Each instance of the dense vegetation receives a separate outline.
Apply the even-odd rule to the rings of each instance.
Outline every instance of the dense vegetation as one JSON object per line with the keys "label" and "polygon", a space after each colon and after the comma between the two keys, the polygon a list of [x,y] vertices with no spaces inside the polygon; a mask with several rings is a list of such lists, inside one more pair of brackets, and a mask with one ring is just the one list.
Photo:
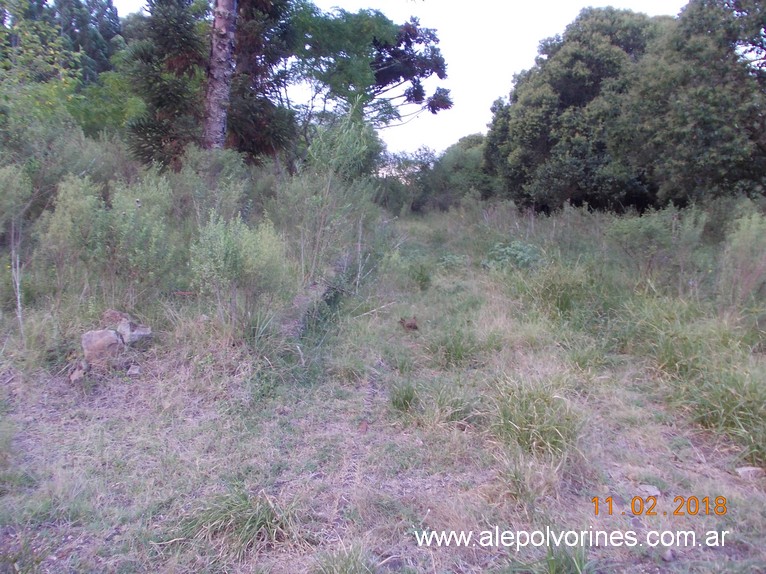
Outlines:
{"label": "dense vegetation", "polygon": [[[766,505],[760,470],[766,463],[766,215],[766,11],[758,0],[692,0],[677,18],[652,18],[625,10],[587,9],[558,37],[542,40],[534,67],[517,75],[509,98],[496,101],[488,133],[467,135],[442,153],[388,154],[375,130],[417,113],[437,113],[453,106],[448,90],[425,91],[425,79],[447,77],[436,34],[415,19],[398,25],[377,11],[323,13],[307,1],[240,0],[233,20],[229,1],[151,0],[148,14],[119,18],[110,0],[0,2],[0,530],[0,570],[32,572],[586,572],[590,571],[763,572]],[[413,541],[413,531],[556,528],[580,530],[594,525],[591,499],[609,494],[627,512],[632,497],[659,491],[662,504],[676,495],[726,496],[729,513],[664,519],[651,527],[734,532],[726,549],[530,548],[515,554],[502,549],[420,548]],[[149,347],[126,350],[120,364],[69,378],[81,366],[81,333],[99,327],[104,310],[125,310],[155,330]],[[624,531],[640,518],[615,514],[596,521],[601,528]],[[293,99],[296,85],[309,93],[306,103]]]}

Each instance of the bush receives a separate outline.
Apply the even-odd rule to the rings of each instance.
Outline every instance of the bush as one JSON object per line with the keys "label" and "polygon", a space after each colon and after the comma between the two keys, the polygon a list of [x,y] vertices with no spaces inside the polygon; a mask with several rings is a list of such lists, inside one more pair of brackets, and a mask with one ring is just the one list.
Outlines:
{"label": "bush", "polygon": [[198,230],[207,223],[211,213],[216,213],[227,221],[233,218],[244,209],[243,200],[246,186],[249,180],[249,171],[241,155],[231,150],[206,150],[190,145],[186,149],[181,162],[182,166],[179,172],[168,175],[172,191],[174,216],[177,221],[196,220]]}
{"label": "bush", "polygon": [[[124,303],[132,307],[139,294],[156,293],[184,283],[187,256],[176,231],[167,223],[170,209],[170,190],[167,179],[152,170],[134,185],[119,183],[113,193],[110,208],[103,199],[101,189],[87,178],[67,177],[60,185],[54,211],[41,218],[39,229],[41,259],[52,263],[56,269],[59,291],[68,283],[80,292],[85,285],[98,287],[114,296],[125,296]],[[96,273],[97,281],[89,284],[89,273]]]}
{"label": "bush", "polygon": [[635,269],[640,280],[652,280],[661,258],[666,257],[672,242],[672,223],[677,214],[675,210],[671,208],[663,211],[650,211],[639,217],[633,216],[626,216],[616,220],[607,230],[607,238],[617,245],[630,265],[635,265]]}
{"label": "bush", "polygon": [[671,206],[663,210],[647,212],[640,216],[626,216],[614,221],[606,233],[607,239],[617,246],[623,256],[618,262],[635,272],[636,282],[652,289],[663,288],[674,288],[679,295],[691,294],[698,295],[700,286],[705,281],[710,264],[709,255],[703,247],[703,236],[708,214],[694,207],[679,211]]}
{"label": "bush", "polygon": [[530,269],[540,267],[544,262],[544,256],[541,250],[534,245],[515,240],[509,244],[501,243],[495,244],[489,253],[486,259],[482,261],[482,265],[487,268],[504,269],[510,267],[514,267],[522,269]]}
{"label": "bush", "polygon": [[215,298],[219,317],[224,322],[232,324],[239,323],[255,305],[259,299],[281,299],[289,295],[292,275],[286,256],[286,245],[276,232],[270,221],[266,220],[256,228],[248,227],[239,216],[227,221],[213,213],[208,222],[201,230],[199,238],[191,247],[191,267],[194,284],[202,294]]}
{"label": "bush", "polygon": [[763,300],[766,295],[766,218],[755,211],[736,220],[733,231],[727,239],[723,253],[718,282],[718,300],[720,305],[732,309],[742,309]]}
{"label": "bush", "polygon": [[40,252],[43,260],[52,264],[59,280],[59,288],[63,288],[65,282],[78,275],[86,279],[88,270],[106,266],[109,254],[108,241],[110,217],[103,200],[101,190],[87,178],[80,178],[71,176],[64,179],[59,187],[53,211],[43,214],[38,223]]}

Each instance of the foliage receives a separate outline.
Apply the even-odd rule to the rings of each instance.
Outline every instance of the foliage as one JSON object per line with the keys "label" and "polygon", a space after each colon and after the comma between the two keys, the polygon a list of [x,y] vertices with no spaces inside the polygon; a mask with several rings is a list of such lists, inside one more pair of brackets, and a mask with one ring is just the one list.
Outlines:
{"label": "foliage", "polygon": [[[434,30],[421,27],[417,19],[413,18],[401,25],[396,25],[379,11],[361,10],[354,14],[340,9],[333,14],[322,13],[315,7],[306,5],[296,19],[297,34],[302,40],[298,47],[295,74],[313,84],[315,92],[338,103],[346,110],[356,106],[359,113],[364,113],[368,120],[377,125],[385,125],[402,118],[398,108],[411,104],[435,114],[453,106],[448,90],[439,87],[431,96],[427,96],[422,81],[435,74],[440,79],[446,78],[446,64],[437,46],[438,38]],[[403,91],[398,88],[408,85]]]}
{"label": "foliage", "polygon": [[742,310],[766,298],[766,217],[756,212],[742,217],[735,221],[735,227],[727,239],[721,259],[721,267],[718,287],[720,304],[730,309]]}
{"label": "foliage", "polygon": [[21,222],[33,193],[31,182],[22,169],[15,165],[4,166],[0,168],[0,189],[4,190],[0,196],[0,238],[9,231],[9,226],[16,220]]}
{"label": "foliage", "polygon": [[120,34],[120,24],[116,9],[111,0],[90,0],[86,2],[79,0],[55,0],[56,22],[70,50],[81,55],[80,70],[81,78],[84,83],[94,82],[100,73],[111,69],[110,58],[114,53],[116,44],[111,41]]}
{"label": "foliage", "polygon": [[154,161],[166,166],[182,154],[184,147],[199,138],[199,119],[201,115],[201,86],[205,54],[204,43],[196,25],[196,18],[188,0],[155,0],[149,3],[150,16],[146,26],[147,39],[129,45],[130,79],[135,91],[144,101],[146,108],[145,114],[131,120],[128,124],[131,147],[136,156],[146,163]]}
{"label": "foliage", "polygon": [[607,148],[604,130],[614,113],[613,93],[619,93],[625,76],[635,60],[641,57],[657,26],[645,16],[622,10],[590,8],[583,10],[577,19],[568,26],[563,36],[541,42],[535,68],[516,75],[509,105],[498,101],[493,106],[494,116],[485,153],[488,168],[504,180],[505,193],[520,205],[544,209],[557,208],[567,201],[579,205],[585,202],[602,207],[617,205],[620,199],[615,193],[630,193],[635,186],[631,181],[632,176],[613,163]]}
{"label": "foliage", "polygon": [[632,206],[641,210],[671,202],[679,206],[724,195],[762,194],[766,147],[763,140],[763,91],[758,89],[754,70],[737,49],[741,23],[722,2],[692,0],[677,20],[653,18],[613,8],[584,10],[561,36],[542,41],[535,67],[516,76],[509,102],[496,101],[484,155],[487,170],[503,180],[502,194],[519,204],[546,211],[560,208],[564,203],[619,210]]}
{"label": "foliage", "polygon": [[294,30],[294,20],[301,4],[287,0],[268,1],[258,0],[248,0],[238,3],[238,17],[235,35],[235,65],[227,123],[228,134],[227,145],[252,156],[273,156],[278,152],[290,148],[297,136],[295,115],[285,97],[286,87],[291,79],[285,72],[287,60],[294,55],[294,42],[298,40]]}
{"label": "foliage", "polygon": [[512,266],[517,268],[526,269],[532,269],[541,266],[545,260],[544,255],[538,247],[518,240],[515,240],[508,244],[502,243],[497,243],[492,247],[486,259],[481,262],[483,267],[497,269],[505,269]]}
{"label": "foliage", "polygon": [[400,179],[409,189],[411,209],[417,212],[436,209],[444,211],[459,204],[462,199],[474,194],[486,200],[496,193],[497,181],[484,170],[483,163],[484,135],[474,134],[462,138],[455,144],[449,147],[438,157],[429,150],[423,148],[409,157],[405,154],[394,159],[398,164],[394,169],[400,173]]}
{"label": "foliage", "polygon": [[213,213],[207,223],[200,231],[199,239],[191,246],[191,268],[194,284],[201,293],[215,299],[220,320],[225,323],[238,324],[261,298],[280,299],[289,295],[291,284],[291,273],[286,258],[286,246],[268,220],[253,228],[247,226],[239,216],[225,222],[218,214]]}
{"label": "foliage", "polygon": [[332,267],[343,266],[349,255],[346,246],[357,244],[356,256],[360,256],[362,235],[372,214],[368,203],[373,191],[370,182],[362,176],[367,169],[371,158],[370,150],[375,148],[377,140],[368,126],[356,120],[349,114],[338,124],[321,131],[308,150],[309,159],[302,173],[277,186],[276,195],[265,202],[265,209],[271,219],[290,238],[292,254],[300,261],[304,284],[313,281],[324,275]]}
{"label": "foliage", "polygon": [[4,82],[25,83],[73,80],[78,63],[78,55],[67,44],[64,37],[58,33],[54,15],[44,1],[24,11],[24,3],[5,3],[2,8],[0,26],[0,76]]}
{"label": "foliage", "polygon": [[40,258],[51,263],[55,271],[59,291],[68,283],[89,286],[89,272],[100,277],[102,284],[93,287],[133,301],[140,293],[155,293],[173,286],[174,282],[182,281],[185,257],[183,248],[174,229],[165,224],[170,211],[170,192],[167,180],[151,171],[135,184],[118,183],[110,196],[110,206],[104,201],[101,188],[86,178],[68,177],[59,186],[54,212],[46,212],[39,223]]}
{"label": "foliage", "polygon": [[685,9],[675,25],[669,28],[638,66],[621,106],[621,113],[610,144],[615,153],[625,158],[635,173],[643,174],[656,196],[656,203],[664,204],[670,201],[678,205],[742,193],[750,195],[762,194],[766,150],[763,146],[763,95],[736,51],[730,15],[716,2],[692,1]]}
{"label": "foliage", "polygon": [[130,123],[143,115],[146,111],[143,101],[132,93],[131,84],[129,76],[123,73],[111,71],[100,73],[97,82],[93,82],[67,97],[66,108],[87,136],[96,137],[103,131],[114,133],[123,131]]}
{"label": "foliage", "polygon": [[173,212],[175,220],[184,222],[195,221],[195,233],[208,222],[211,214],[219,216],[225,221],[229,221],[245,210],[245,193],[249,178],[249,171],[245,165],[243,156],[232,150],[205,150],[190,144],[180,160],[181,168],[175,173],[167,174],[172,191]]}

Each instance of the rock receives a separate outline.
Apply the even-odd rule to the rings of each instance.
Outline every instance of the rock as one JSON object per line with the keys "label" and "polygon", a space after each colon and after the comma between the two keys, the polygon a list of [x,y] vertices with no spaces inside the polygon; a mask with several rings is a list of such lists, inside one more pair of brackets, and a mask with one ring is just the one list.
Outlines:
{"label": "rock", "polygon": [[656,487],[652,485],[642,484],[638,488],[641,492],[647,496],[658,497],[661,495],[661,491]]}
{"label": "rock", "polygon": [[110,366],[113,359],[118,356],[124,346],[121,336],[115,330],[105,329],[99,330],[89,331],[83,334],[81,340],[86,363],[92,366],[106,368]]}
{"label": "rock", "polygon": [[758,467],[740,467],[736,469],[737,474],[743,479],[748,480],[757,480],[766,477],[766,470]]}
{"label": "rock", "polygon": [[662,560],[666,562],[671,562],[675,560],[675,553],[673,549],[672,548],[668,548],[661,556]]}
{"label": "rock", "polygon": [[135,345],[135,344],[148,339],[152,337],[152,331],[150,327],[136,323],[127,318],[123,317],[119,322],[116,329],[118,333],[122,336],[123,342],[128,345]]}
{"label": "rock", "polygon": [[152,336],[152,331],[150,327],[139,323],[128,314],[114,309],[107,309],[103,314],[101,319],[103,327],[114,329],[122,336],[123,342],[127,345],[134,345],[139,342],[147,339]]}
{"label": "rock", "polygon": [[89,369],[88,365],[86,361],[77,361],[72,367],[69,374],[69,379],[70,383],[75,384],[84,378]]}
{"label": "rock", "polygon": [[127,372],[128,377],[129,376],[140,376],[141,374],[141,367],[138,365],[133,364],[135,365],[131,365]]}
{"label": "rock", "polygon": [[103,328],[113,328],[117,326],[122,319],[132,320],[130,316],[126,313],[109,308],[102,314],[101,321]]}

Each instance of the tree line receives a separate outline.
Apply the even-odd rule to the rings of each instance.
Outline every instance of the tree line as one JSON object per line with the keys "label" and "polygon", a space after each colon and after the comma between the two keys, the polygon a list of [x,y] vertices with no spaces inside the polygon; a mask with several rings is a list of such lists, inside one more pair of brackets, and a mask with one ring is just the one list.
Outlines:
{"label": "tree line", "polygon": [[[289,153],[299,157],[317,126],[330,123],[354,109],[358,120],[374,126],[390,125],[409,113],[436,112],[452,107],[449,91],[440,87],[429,93],[422,82],[431,76],[446,78],[446,63],[439,50],[436,31],[423,27],[415,17],[398,25],[376,10],[323,12],[306,0],[216,0],[211,4],[203,0],[149,0],[147,12],[119,18],[111,0],[30,0],[22,3],[0,2],[0,70],[4,81],[23,87],[32,84],[55,84],[69,111],[88,134],[95,135],[104,130],[124,131],[135,155],[145,161],[170,165],[191,142],[206,148],[230,147],[253,158]],[[297,100],[290,97],[298,85],[308,96]]]}
{"label": "tree line", "polygon": [[758,0],[691,0],[677,18],[653,17],[613,8],[586,8],[562,35],[541,41],[534,67],[515,75],[511,97],[496,101],[483,152],[485,173],[497,178],[497,187],[484,193],[513,199],[517,204],[539,210],[557,209],[567,202],[604,209],[644,208],[672,203],[679,206],[727,195],[763,196],[766,179],[766,88],[765,47],[766,10]]}
{"label": "tree line", "polygon": [[[0,72],[3,82],[0,106],[0,137],[9,162],[24,160],[26,117],[42,117],[61,106],[88,136],[118,132],[141,161],[175,167],[187,146],[234,149],[255,161],[271,157],[293,169],[304,156],[316,131],[349,113],[371,130],[397,123],[413,113],[437,113],[453,106],[448,89],[425,90],[428,77],[446,78],[447,64],[438,47],[438,34],[415,19],[396,24],[377,10],[323,12],[307,0],[150,0],[147,12],[119,18],[111,0],[32,0],[0,3]],[[585,8],[561,35],[541,40],[534,66],[515,75],[509,96],[495,101],[487,134],[468,135],[439,155],[425,148],[413,154],[385,154],[382,142],[373,136],[359,174],[378,176],[378,202],[397,212],[449,208],[467,194],[512,200],[520,207],[549,212],[567,203],[617,211],[696,203],[727,196],[763,197],[766,166],[766,11],[759,0],[691,0],[678,17],[654,17],[615,8]],[[296,86],[305,96],[296,99]]]}

